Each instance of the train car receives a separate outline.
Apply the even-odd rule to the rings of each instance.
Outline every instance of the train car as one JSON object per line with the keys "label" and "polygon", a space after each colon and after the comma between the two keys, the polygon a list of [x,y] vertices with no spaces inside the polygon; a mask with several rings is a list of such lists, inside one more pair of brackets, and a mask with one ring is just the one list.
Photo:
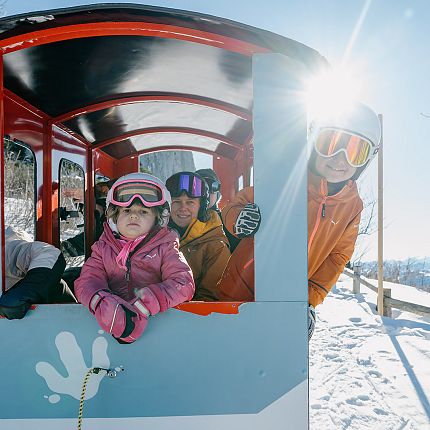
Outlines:
{"label": "train car", "polygon": [[27,231],[34,239],[58,246],[77,228],[82,232],[83,255],[89,256],[95,236],[95,189],[98,179],[110,179],[139,170],[143,155],[170,150],[209,154],[222,183],[223,205],[229,202],[241,187],[253,185],[263,221],[255,239],[255,300],[251,302],[189,302],[154,317],[141,339],[124,346],[99,329],[95,319],[81,304],[37,304],[22,320],[0,319],[2,384],[0,407],[0,429],[73,429],[84,404],[84,428],[89,429],[289,429],[308,429],[307,242],[306,193],[307,117],[303,95],[305,79],[326,65],[323,56],[303,44],[263,30],[221,18],[180,10],[130,4],[100,4],[28,13],[0,19],[1,213],[2,289],[5,281],[5,228],[12,224]]}

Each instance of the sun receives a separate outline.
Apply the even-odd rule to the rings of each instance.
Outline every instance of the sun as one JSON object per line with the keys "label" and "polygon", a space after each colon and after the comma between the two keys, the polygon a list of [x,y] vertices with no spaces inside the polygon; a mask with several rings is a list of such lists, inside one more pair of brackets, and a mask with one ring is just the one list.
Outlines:
{"label": "sun", "polygon": [[362,92],[362,80],[345,67],[329,69],[318,75],[310,79],[306,85],[306,100],[309,119],[313,121],[323,118],[336,116],[341,113],[345,113],[345,111],[352,102],[358,100]]}

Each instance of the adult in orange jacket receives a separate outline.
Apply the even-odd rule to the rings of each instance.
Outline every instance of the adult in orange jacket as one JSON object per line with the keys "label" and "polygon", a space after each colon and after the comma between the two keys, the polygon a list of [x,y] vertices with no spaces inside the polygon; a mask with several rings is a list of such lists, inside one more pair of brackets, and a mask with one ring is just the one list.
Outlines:
{"label": "adult in orange jacket", "polygon": [[[339,116],[324,118],[313,126],[309,135],[314,147],[309,163],[308,184],[308,276],[309,306],[309,336],[311,336],[315,325],[315,307],[322,302],[342,272],[353,253],[358,231],[363,204],[358,192],[355,181],[378,151],[381,133],[379,118],[368,106],[355,102],[348,111]],[[219,285],[220,300],[249,301],[254,300],[254,262],[253,239],[251,235],[240,243],[230,259]],[[237,232],[236,220],[246,205],[253,202],[253,189],[249,187],[239,192],[233,202],[223,208],[222,214],[225,226],[233,233]]]}

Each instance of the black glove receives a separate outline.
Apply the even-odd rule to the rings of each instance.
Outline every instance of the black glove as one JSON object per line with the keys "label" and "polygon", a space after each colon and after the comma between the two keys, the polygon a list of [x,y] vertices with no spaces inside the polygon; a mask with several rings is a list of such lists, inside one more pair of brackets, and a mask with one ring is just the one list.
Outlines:
{"label": "black glove", "polygon": [[255,235],[259,228],[261,220],[261,216],[260,211],[258,205],[254,204],[247,204],[242,210],[239,215],[234,226],[234,232],[239,238],[243,238]]}
{"label": "black glove", "polygon": [[5,292],[0,298],[0,315],[1,315],[9,319],[20,319],[24,317],[32,304],[37,303],[44,303],[42,292],[47,284],[47,279],[49,275],[50,269],[46,268],[36,268],[27,272],[26,276],[17,283],[10,289]]}
{"label": "black glove", "polygon": [[23,279],[22,279],[0,297],[0,315],[10,319],[20,319],[24,317],[32,304],[42,303],[77,302],[67,285],[60,279],[66,264],[62,254],[60,254],[53,268],[39,267],[29,270]]}
{"label": "black glove", "polygon": [[0,298],[0,316],[5,317],[10,320],[15,319],[21,319],[25,316],[31,305],[31,302],[26,301],[20,297],[20,294],[16,295],[13,288],[3,294]]}
{"label": "black glove", "polygon": [[308,308],[308,339],[310,340],[313,334],[315,328],[316,322],[316,313],[314,307],[311,305],[309,305]]}

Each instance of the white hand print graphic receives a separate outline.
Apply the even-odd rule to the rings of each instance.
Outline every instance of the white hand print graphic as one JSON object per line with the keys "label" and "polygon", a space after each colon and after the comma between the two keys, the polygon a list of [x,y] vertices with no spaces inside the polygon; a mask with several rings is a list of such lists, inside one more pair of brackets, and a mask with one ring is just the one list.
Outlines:
{"label": "white hand print graphic", "polygon": [[[77,343],[75,336],[69,332],[60,332],[55,339],[55,343],[61,359],[67,372],[67,377],[62,376],[50,363],[44,362],[38,362],[35,367],[36,371],[46,382],[49,388],[55,393],[68,394],[79,401],[81,394],[83,379],[89,369],[93,367],[109,368],[110,362],[107,352],[107,341],[104,337],[100,336],[95,339],[92,346],[92,363],[91,367],[87,367],[81,350]],[[100,382],[106,375],[105,371],[92,375],[88,382],[85,398],[87,400],[92,398],[97,394]],[[47,398],[51,403],[55,403],[59,401],[59,396],[57,394]]]}

